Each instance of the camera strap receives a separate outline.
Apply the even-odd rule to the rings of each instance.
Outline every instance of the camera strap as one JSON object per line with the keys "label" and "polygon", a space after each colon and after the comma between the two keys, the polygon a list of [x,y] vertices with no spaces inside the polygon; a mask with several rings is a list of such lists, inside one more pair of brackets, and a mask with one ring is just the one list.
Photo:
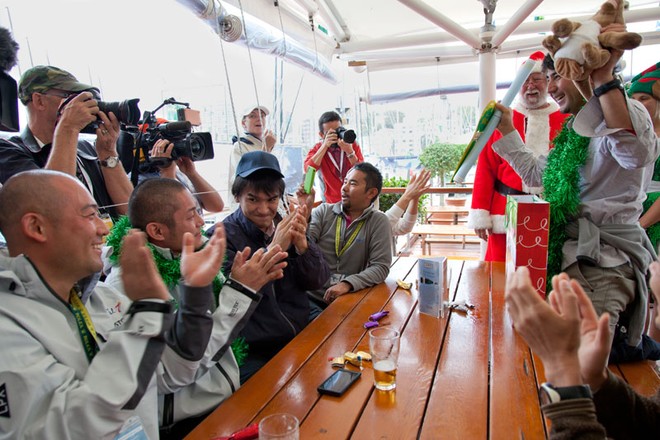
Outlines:
{"label": "camera strap", "polygon": [[332,151],[331,149],[329,152],[328,150],[329,156],[329,157],[335,168],[338,170],[340,179],[342,182],[344,177],[343,173],[344,153],[344,151],[340,149],[340,162],[338,165],[336,160]]}

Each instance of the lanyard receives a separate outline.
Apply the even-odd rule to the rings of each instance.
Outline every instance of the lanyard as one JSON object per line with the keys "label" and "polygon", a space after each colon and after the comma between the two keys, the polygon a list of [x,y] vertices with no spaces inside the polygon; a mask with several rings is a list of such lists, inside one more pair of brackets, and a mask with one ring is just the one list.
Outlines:
{"label": "lanyard", "polygon": [[339,177],[342,182],[344,177],[343,173],[344,153],[343,149],[342,151],[341,149],[340,156],[340,161],[339,166],[337,163],[331,151],[329,151],[329,157],[331,161],[335,167],[339,172]]}
{"label": "lanyard", "polygon": [[336,223],[335,248],[336,255],[338,258],[342,256],[347,249],[352,245],[360,231],[365,222],[365,219],[361,220],[358,224],[355,229],[341,249],[340,248],[341,225],[340,218],[344,221],[343,216],[337,214]]}
{"label": "lanyard", "polygon": [[88,313],[84,305],[78,295],[74,288],[70,293],[70,309],[74,315],[78,328],[86,355],[90,363],[99,349],[97,342],[94,335],[96,334],[94,326]]}

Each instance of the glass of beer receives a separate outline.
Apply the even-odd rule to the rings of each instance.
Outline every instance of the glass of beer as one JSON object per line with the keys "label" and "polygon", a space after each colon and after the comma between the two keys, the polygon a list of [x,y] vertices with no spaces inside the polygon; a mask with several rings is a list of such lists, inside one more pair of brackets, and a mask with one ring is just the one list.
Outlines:
{"label": "glass of beer", "polygon": [[374,371],[374,383],[376,388],[380,390],[387,391],[396,389],[396,376],[400,342],[400,333],[396,330],[386,327],[378,327],[369,331],[370,341],[370,350],[372,358],[372,363]]}

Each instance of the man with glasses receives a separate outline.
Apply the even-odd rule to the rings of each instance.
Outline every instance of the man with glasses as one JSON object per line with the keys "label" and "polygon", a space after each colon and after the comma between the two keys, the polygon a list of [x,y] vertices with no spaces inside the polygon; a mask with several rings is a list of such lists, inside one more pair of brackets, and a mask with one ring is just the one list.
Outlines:
{"label": "man with glasses", "polygon": [[[115,218],[127,212],[127,202],[133,188],[118,158],[116,143],[119,135],[119,123],[114,114],[101,112],[94,97],[100,92],[97,88],[81,83],[70,73],[53,66],[37,66],[26,71],[19,82],[19,99],[27,108],[28,124],[19,136],[12,137],[9,142],[0,143],[0,182],[3,183],[16,173],[27,170],[43,168],[63,172],[78,178],[93,196],[103,213]],[[100,122],[94,145],[79,138],[80,131],[98,118]]]}
{"label": "man with glasses", "polygon": [[[509,164],[493,151],[492,144],[502,137],[498,130],[491,137],[479,157],[475,177],[471,208],[468,219],[468,227],[474,228],[477,235],[488,243],[485,261],[505,261],[506,253],[506,237],[504,223],[504,215],[507,195],[537,194],[541,193],[542,187],[529,187],[522,182],[520,177]],[[547,154],[552,141],[561,128],[566,115],[562,114],[555,103],[547,101],[547,77],[541,70],[542,52],[537,52],[530,57],[538,62],[520,89],[518,97],[513,106],[513,118],[515,127],[535,155]]]}

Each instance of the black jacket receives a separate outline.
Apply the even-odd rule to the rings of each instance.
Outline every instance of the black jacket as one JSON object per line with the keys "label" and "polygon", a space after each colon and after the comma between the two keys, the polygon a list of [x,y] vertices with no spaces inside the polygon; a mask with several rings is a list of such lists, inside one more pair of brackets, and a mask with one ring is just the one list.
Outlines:
{"label": "black jacket", "polygon": [[[302,255],[298,255],[293,246],[287,250],[289,254],[283,278],[267,284],[260,291],[263,297],[241,334],[249,345],[248,360],[252,354],[267,358],[272,357],[306,326],[309,320],[309,300],[306,291],[321,288],[330,277],[330,271],[320,250],[315,243],[308,241],[308,250]],[[237,251],[242,251],[247,245],[254,251],[267,246],[271,242],[266,240],[265,234],[243,215],[240,207],[223,221],[227,238],[227,254],[223,273],[229,274]]]}

